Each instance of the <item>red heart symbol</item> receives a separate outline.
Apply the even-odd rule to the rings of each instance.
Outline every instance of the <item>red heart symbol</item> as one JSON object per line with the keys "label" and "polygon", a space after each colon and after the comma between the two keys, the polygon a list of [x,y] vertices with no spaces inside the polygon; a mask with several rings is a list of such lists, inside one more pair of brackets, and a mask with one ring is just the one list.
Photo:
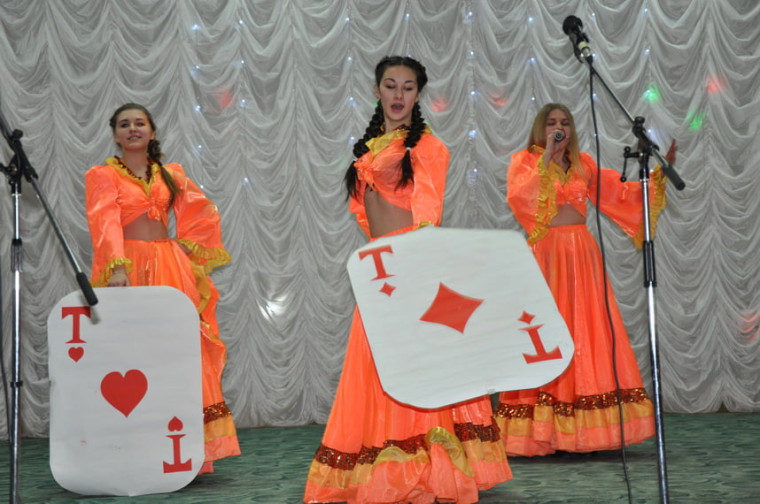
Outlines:
{"label": "red heart symbol", "polygon": [[84,354],[84,349],[81,347],[73,347],[69,348],[68,353],[69,357],[76,362],[78,362]]}
{"label": "red heart symbol", "polygon": [[115,408],[121,412],[127,417],[140,402],[147,392],[148,382],[144,374],[138,370],[129,370],[123,375],[118,372],[111,372],[106,375],[101,382],[101,392],[104,398]]}
{"label": "red heart symbol", "polygon": [[182,421],[175,416],[171,420],[168,425],[168,430],[172,432],[181,431],[183,427],[183,425]]}

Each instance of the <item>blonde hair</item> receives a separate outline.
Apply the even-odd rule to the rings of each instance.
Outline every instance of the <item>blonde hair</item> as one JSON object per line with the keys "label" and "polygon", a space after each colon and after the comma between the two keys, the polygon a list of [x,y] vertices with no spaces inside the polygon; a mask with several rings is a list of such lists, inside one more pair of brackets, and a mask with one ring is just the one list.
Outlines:
{"label": "blonde hair", "polygon": [[583,169],[580,162],[580,154],[577,134],[573,116],[568,107],[559,103],[547,103],[540,109],[535,118],[528,138],[527,147],[529,148],[534,145],[544,148],[546,147],[546,124],[549,114],[554,110],[560,110],[567,116],[570,126],[569,142],[566,151],[566,156],[572,165],[576,166],[579,171]]}

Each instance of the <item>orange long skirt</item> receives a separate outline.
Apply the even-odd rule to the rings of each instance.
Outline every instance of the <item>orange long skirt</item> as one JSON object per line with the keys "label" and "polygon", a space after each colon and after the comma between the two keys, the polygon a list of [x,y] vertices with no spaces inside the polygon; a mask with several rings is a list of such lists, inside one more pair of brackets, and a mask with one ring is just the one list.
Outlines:
{"label": "orange long skirt", "polygon": [[654,435],[653,406],[643,385],[637,362],[611,288],[608,282],[610,313],[614,330],[614,345],[606,310],[601,255],[595,240],[584,224],[550,228],[548,235],[531,247],[573,339],[575,347],[573,359],[567,370],[555,380],[537,389],[500,393],[495,419],[501,430],[508,454],[528,456],[551,454],[556,451],[585,452],[621,448],[620,411],[613,364],[613,344],[622,406],[624,441],[626,445],[640,442]]}
{"label": "orange long skirt", "polygon": [[129,277],[130,285],[139,286],[161,285],[174,287],[185,293],[192,301],[198,310],[200,318],[201,353],[204,420],[205,459],[205,472],[210,470],[210,462],[226,457],[241,454],[232,415],[223,397],[221,382],[223,369],[226,361],[226,345],[219,339],[218,325],[216,317],[216,305],[219,298],[218,292],[210,279],[201,268],[194,266],[186,254],[173,239],[150,241],[124,240],[125,254],[133,263]]}
{"label": "orange long skirt", "polygon": [[306,503],[346,502],[350,504],[373,503],[431,504],[437,502],[474,503],[478,501],[478,491],[489,488],[512,477],[498,429],[493,421],[490,399],[485,397],[434,410],[419,409],[397,402],[382,390],[361,318],[356,308],[350,333],[342,374],[324,436],[310,467],[304,497]]}

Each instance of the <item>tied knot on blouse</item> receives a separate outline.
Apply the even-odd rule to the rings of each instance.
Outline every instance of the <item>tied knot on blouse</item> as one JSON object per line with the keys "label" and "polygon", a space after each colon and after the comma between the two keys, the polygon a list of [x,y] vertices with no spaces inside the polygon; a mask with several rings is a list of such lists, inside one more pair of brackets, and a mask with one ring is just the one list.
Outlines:
{"label": "tied knot on blouse", "polygon": [[[406,146],[402,143],[394,145],[392,149],[388,149],[395,141],[405,139],[410,131],[406,128],[399,128],[371,139],[366,142],[369,152],[356,160],[355,164],[358,179],[375,191],[379,189],[395,189],[398,182],[400,162],[407,152],[412,152],[411,148]],[[375,164],[375,159],[382,151],[384,155],[383,163],[379,166]],[[431,133],[429,126],[425,125],[422,133]]]}
{"label": "tied knot on blouse", "polygon": [[152,204],[145,215],[152,220],[158,221],[162,219],[162,213],[160,209],[159,204],[155,199],[152,199]]}
{"label": "tied knot on blouse", "polygon": [[124,189],[118,192],[116,197],[122,211],[122,225],[129,223],[137,216],[144,213],[151,220],[168,223],[168,217],[170,194],[168,187],[162,182],[159,164],[153,163],[150,167],[151,175],[148,181],[135,176],[120,162],[118,158],[113,157],[106,160],[106,164],[113,167],[127,180],[131,182],[132,189]]}

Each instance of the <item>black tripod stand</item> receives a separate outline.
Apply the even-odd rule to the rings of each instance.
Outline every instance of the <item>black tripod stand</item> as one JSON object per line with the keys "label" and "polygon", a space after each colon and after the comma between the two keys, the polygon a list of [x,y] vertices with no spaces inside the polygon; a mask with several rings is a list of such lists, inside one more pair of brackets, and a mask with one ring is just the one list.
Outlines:
{"label": "black tripod stand", "polygon": [[639,150],[636,154],[625,153],[628,157],[638,157],[640,164],[640,178],[642,186],[644,229],[643,255],[644,263],[644,286],[647,292],[647,305],[649,325],[650,356],[652,368],[653,396],[657,441],[659,486],[661,502],[667,504],[668,500],[667,474],[665,452],[664,429],[662,419],[661,386],[658,344],[656,332],[656,322],[654,287],[656,286],[654,245],[651,239],[651,226],[649,196],[649,158],[653,155],[658,159],[663,172],[679,191],[686,186],[674,169],[660,154],[658,148],[648,136],[643,125],[645,121],[643,117],[632,117],[593,66],[593,59],[588,42],[588,38],[582,30],[582,22],[576,16],[568,16],[563,23],[563,30],[571,39],[575,55],[581,63],[586,62],[589,66],[591,91],[593,96],[593,84],[595,76],[613,99],[632,125],[632,131],[638,140]]}
{"label": "black tripod stand", "polygon": [[11,451],[10,472],[10,488],[9,503],[14,504],[19,503],[19,471],[20,443],[19,414],[21,381],[20,350],[21,316],[20,301],[23,248],[20,232],[20,202],[22,176],[31,184],[43,206],[59,240],[63,246],[69,260],[76,273],[76,279],[89,305],[97,304],[97,298],[86,276],[81,270],[68,245],[43,193],[37,183],[38,176],[26,156],[21,144],[22,132],[18,130],[10,131],[6,124],[5,119],[0,110],[0,129],[14,155],[7,166],[0,164],[0,170],[7,175],[13,200],[13,237],[11,247],[11,269],[13,274],[12,369],[11,387],[12,391],[11,404],[6,404],[8,413],[9,437]]}

